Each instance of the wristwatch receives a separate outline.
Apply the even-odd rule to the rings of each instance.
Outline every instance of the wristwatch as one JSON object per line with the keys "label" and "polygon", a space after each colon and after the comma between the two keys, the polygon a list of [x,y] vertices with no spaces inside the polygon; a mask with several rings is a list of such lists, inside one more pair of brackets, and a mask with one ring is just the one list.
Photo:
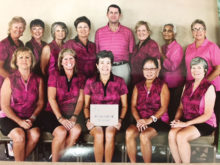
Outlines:
{"label": "wristwatch", "polygon": [[151,117],[153,121],[153,122],[157,122],[157,117],[153,115]]}

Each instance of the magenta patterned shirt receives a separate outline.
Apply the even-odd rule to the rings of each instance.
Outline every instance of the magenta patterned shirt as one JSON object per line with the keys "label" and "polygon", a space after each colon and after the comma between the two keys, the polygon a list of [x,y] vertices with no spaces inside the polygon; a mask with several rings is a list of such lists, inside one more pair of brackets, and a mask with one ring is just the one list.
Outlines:
{"label": "magenta patterned shirt", "polygon": [[[69,82],[64,72],[58,73],[60,72],[54,72],[54,74],[50,74],[49,76],[48,83],[48,87],[55,87],[56,89],[56,100],[59,106],[61,112],[63,116],[67,117],[73,115],[78,98],[80,93],[80,89],[83,89],[85,84],[85,78],[82,76],[77,76],[75,73],[74,75],[70,81]],[[49,102],[46,109],[48,111],[52,111],[51,106],[50,108]]]}
{"label": "magenta patterned shirt", "polygon": [[50,58],[48,66],[48,73],[50,74],[54,72],[52,71],[58,71],[58,59],[59,53],[62,49],[63,47],[61,48],[58,46],[55,40],[54,40],[49,44],[51,55],[50,53]]}
{"label": "magenta patterned shirt", "polygon": [[[194,80],[187,81],[185,86],[185,90],[181,99],[183,107],[183,115],[184,119],[189,120],[190,120],[194,119],[204,114],[205,104],[204,97],[207,91],[211,84],[211,83],[207,81],[209,80],[203,79],[200,84],[193,93],[193,90],[192,92]],[[216,127],[216,117],[214,111],[211,117],[205,122],[213,127]]]}
{"label": "magenta patterned shirt", "polygon": [[132,84],[134,85],[139,82],[143,80],[144,80],[144,78],[142,68],[142,64],[145,58],[146,59],[148,57],[154,57],[158,59],[160,59],[161,56],[159,50],[158,44],[153,40],[149,37],[142,43],[142,44],[140,48],[139,49],[138,43],[135,47],[131,57],[131,68]]}
{"label": "magenta patterned shirt", "polygon": [[[12,73],[13,70],[11,69],[10,64],[12,57],[13,54],[15,50],[19,47],[23,47],[24,45],[22,41],[20,39],[19,42],[19,46],[16,46],[16,45],[12,39],[10,35],[7,38],[3,39],[0,43],[0,61],[4,61],[4,69],[10,73]],[[3,83],[4,77],[3,78],[0,74],[0,88],[2,84]]]}
{"label": "magenta patterned shirt", "polygon": [[112,51],[112,52],[114,56],[114,60],[115,62],[124,61],[129,61],[129,54],[133,52],[133,50],[135,42],[133,34],[131,30],[127,27],[120,24],[118,30],[115,32],[111,31],[111,30],[108,25],[98,29],[96,32],[95,36],[96,52],[97,53],[103,50],[105,50]]}
{"label": "magenta patterned shirt", "polygon": [[[21,76],[19,71],[15,71],[17,72],[12,73],[9,77],[11,85],[11,89],[12,93],[11,94],[11,98],[10,105],[16,114],[18,116],[21,118],[29,118],[33,113],[37,106],[38,99],[39,97],[39,93],[40,77],[33,73],[31,73],[31,74],[27,82],[28,83],[25,83]],[[1,116],[5,116],[4,114]]]}
{"label": "magenta patterned shirt", "polygon": [[162,47],[162,51],[166,58],[163,62],[163,66],[162,70],[163,78],[168,85],[169,88],[175,88],[184,84],[183,67],[181,66],[182,60],[184,55],[182,47],[174,40],[173,42],[168,45],[163,45]]}
{"label": "magenta patterned shirt", "polygon": [[93,77],[96,72],[96,48],[95,44],[89,41],[88,42],[86,46],[83,45],[78,38],[77,36],[75,39],[70,40],[65,43],[63,47],[66,48],[72,49],[76,52],[77,66],[78,74],[82,74],[87,77],[85,78]]}
{"label": "magenta patterned shirt", "polygon": [[[136,84],[136,87],[138,91],[138,95],[136,108],[139,114],[142,119],[147,118],[148,118],[153,115],[158,111],[161,106],[161,97],[160,99],[161,92],[164,82],[158,78],[156,78],[153,82],[153,83],[150,90],[148,91],[145,85],[145,80],[140,82]],[[166,112],[161,116],[161,120],[167,123],[169,122],[169,117],[167,112]]]}
{"label": "magenta patterned shirt", "polygon": [[42,41],[41,40],[41,45],[39,45],[37,41],[32,37],[32,39],[25,44],[25,46],[30,48],[35,56],[37,64],[40,60],[40,59],[43,47],[47,44],[46,42]]}
{"label": "magenta patterned shirt", "polygon": [[86,84],[84,90],[84,94],[89,95],[91,98],[90,103],[93,104],[119,104],[121,99],[120,96],[128,93],[128,90],[125,81],[121,78],[112,74],[111,74],[110,78],[106,85],[104,86],[99,77],[99,75],[92,77],[94,78],[89,78],[86,82]]}

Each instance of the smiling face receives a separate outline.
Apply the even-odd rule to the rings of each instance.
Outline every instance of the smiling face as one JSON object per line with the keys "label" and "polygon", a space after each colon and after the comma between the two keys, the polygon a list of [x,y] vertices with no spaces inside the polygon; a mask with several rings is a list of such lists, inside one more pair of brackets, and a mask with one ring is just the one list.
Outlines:
{"label": "smiling face", "polygon": [[145,79],[150,80],[154,80],[157,76],[158,69],[154,63],[153,61],[148,61],[144,64],[143,69],[143,74],[145,78]]}
{"label": "smiling face", "polygon": [[58,25],[55,29],[55,34],[54,32],[55,38],[55,39],[60,40],[64,40],[66,35],[66,33],[64,29],[60,26]]}
{"label": "smiling face", "polygon": [[97,68],[100,73],[101,77],[103,74],[103,76],[110,75],[111,69],[112,68],[111,59],[107,57],[103,58],[100,58],[98,64],[96,64]]}
{"label": "smiling face", "polygon": [[33,26],[31,29],[31,33],[33,38],[36,40],[41,40],[41,39],[43,35],[44,31],[43,27],[36,25],[38,26]]}
{"label": "smiling face", "polygon": [[198,41],[203,40],[206,38],[206,31],[202,24],[197,23],[193,26],[192,31],[192,32],[194,39]]}
{"label": "smiling face", "polygon": [[164,26],[162,34],[163,34],[163,37],[165,41],[173,41],[174,39],[175,34],[174,36],[174,34],[173,27],[169,25],[165,26]]}
{"label": "smiling face", "polygon": [[16,22],[12,24],[9,30],[10,36],[14,39],[18,39],[22,36],[25,29],[24,24],[20,22]]}
{"label": "smiling face", "polygon": [[63,58],[61,64],[63,67],[63,69],[67,71],[68,70],[73,70],[75,66],[76,62],[73,54],[69,53],[70,52],[66,52],[63,54]]}
{"label": "smiling face", "polygon": [[118,8],[110,7],[108,13],[107,14],[108,20],[109,18],[109,23],[118,23],[121,15],[119,12]]}
{"label": "smiling face", "polygon": [[19,52],[17,53],[16,64],[18,68],[18,69],[22,69],[27,70],[25,69],[30,69],[32,64],[31,54],[27,51],[23,52]]}
{"label": "smiling face", "polygon": [[76,30],[79,37],[84,37],[88,38],[90,31],[90,29],[87,23],[83,22],[80,22],[77,26]]}
{"label": "smiling face", "polygon": [[143,41],[148,38],[148,37],[150,34],[145,25],[140,25],[137,29],[136,31],[138,39],[141,41]]}
{"label": "smiling face", "polygon": [[200,80],[204,78],[205,76],[205,70],[202,63],[198,63],[200,64],[192,65],[191,68],[191,73],[193,78],[196,79]]}

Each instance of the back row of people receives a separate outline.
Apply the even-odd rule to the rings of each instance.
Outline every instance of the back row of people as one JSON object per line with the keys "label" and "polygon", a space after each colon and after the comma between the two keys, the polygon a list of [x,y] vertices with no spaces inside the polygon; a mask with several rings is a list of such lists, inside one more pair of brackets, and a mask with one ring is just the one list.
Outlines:
{"label": "back row of people", "polygon": [[[64,40],[68,33],[68,29],[64,23],[58,22],[52,25],[52,35],[54,39],[51,43],[43,48],[44,43],[40,40],[42,36],[42,30],[44,29],[44,25],[40,20],[36,20],[31,25],[32,34],[35,39],[36,43],[32,45],[32,49],[36,58],[40,61],[42,73],[45,75],[52,73],[54,74],[53,70],[58,70],[58,54],[62,48],[69,48],[75,50],[76,54],[76,62],[79,73],[85,75],[87,78],[92,76],[95,73],[96,69],[95,65],[96,53],[103,50],[111,50],[114,55],[114,60],[112,63],[112,72],[116,75],[123,77],[127,84],[130,82],[130,71],[129,60],[131,64],[131,74],[133,87],[137,82],[143,80],[141,62],[147,57],[152,56],[157,58],[159,63],[159,68],[162,67],[164,78],[171,92],[171,102],[169,105],[175,108],[168,108],[171,120],[174,118],[174,110],[178,105],[173,106],[177,101],[172,101],[173,98],[180,98],[181,90],[181,85],[183,85],[183,76],[181,76],[182,69],[180,64],[183,58],[183,51],[181,47],[175,40],[175,26],[168,24],[163,27],[163,36],[166,42],[161,52],[157,43],[150,38],[150,30],[147,23],[142,21],[138,22],[136,29],[137,36],[140,42],[137,44],[133,51],[134,42],[134,38],[131,30],[119,23],[119,19],[121,15],[121,9],[116,5],[110,5],[107,10],[107,14],[109,21],[108,25],[98,30],[95,39],[96,45],[88,40],[89,32],[91,26],[89,20],[85,17],[81,17],[76,20],[74,24],[77,32],[77,36],[75,39],[68,41],[64,44]],[[200,20],[195,20],[191,27],[195,41],[193,44],[188,46],[185,57],[187,69],[187,80],[191,80],[190,62],[192,58],[199,56],[203,57],[208,63],[208,72],[207,77],[209,81],[213,81],[217,94],[215,111],[218,114],[217,110],[219,106],[218,102],[219,96],[218,88],[219,84],[219,48],[213,43],[206,39],[206,27],[204,22]],[[2,77],[7,77],[12,70],[9,65],[12,54],[16,48],[23,45],[19,38],[22,35],[25,28],[25,21],[21,18],[13,18],[9,25],[9,36],[0,43],[0,74]],[[35,70],[39,73],[39,63]],[[2,83],[4,78],[2,78],[1,84]]]}

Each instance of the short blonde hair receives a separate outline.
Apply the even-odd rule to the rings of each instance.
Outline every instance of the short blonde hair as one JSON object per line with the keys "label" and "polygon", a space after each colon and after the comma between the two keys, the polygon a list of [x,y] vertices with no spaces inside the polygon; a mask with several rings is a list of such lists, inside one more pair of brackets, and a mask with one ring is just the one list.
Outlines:
{"label": "short blonde hair", "polygon": [[[59,54],[58,61],[58,67],[59,71],[62,71],[63,70],[62,61],[64,57],[64,54],[67,53],[71,55],[72,55],[72,58],[73,56],[76,61],[76,52],[74,50],[65,48],[61,50]],[[77,72],[76,65],[75,63],[74,70],[75,74]]]}
{"label": "short blonde hair", "polygon": [[22,53],[27,52],[31,55],[31,60],[32,64],[31,65],[31,69],[32,69],[34,68],[36,64],[36,60],[35,57],[30,48],[26,47],[20,47],[16,49],[13,54],[12,57],[10,65],[12,69],[18,69],[17,62],[17,60],[18,54]]}
{"label": "short blonde hair", "polygon": [[16,16],[12,18],[8,25],[9,25],[8,32],[8,34],[10,34],[10,30],[13,24],[16,23],[22,23],[24,25],[24,29],[25,31],[26,23],[26,22],[24,18],[22,17]]}
{"label": "short blonde hair", "polygon": [[138,21],[135,27],[135,32],[137,32],[137,30],[140,26],[144,25],[146,28],[148,32],[152,32],[151,31],[147,22],[145,21]]}

